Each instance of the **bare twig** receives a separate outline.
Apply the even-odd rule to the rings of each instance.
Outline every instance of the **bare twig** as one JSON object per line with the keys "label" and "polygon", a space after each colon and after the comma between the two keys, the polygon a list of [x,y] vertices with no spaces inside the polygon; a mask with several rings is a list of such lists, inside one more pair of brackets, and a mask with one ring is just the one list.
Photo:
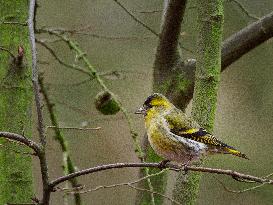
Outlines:
{"label": "bare twig", "polygon": [[[118,0],[112,0],[121,7],[132,19],[141,25],[148,30],[157,37],[159,38],[160,37],[158,33],[153,29],[146,24],[144,23],[131,12]],[[193,52],[190,49],[186,48],[183,46],[178,42],[178,44],[180,47],[181,48],[189,52]],[[180,30],[180,27],[179,28]]]}
{"label": "bare twig", "polygon": [[97,130],[101,129],[101,127],[87,128],[89,127],[84,128],[78,127],[66,127],[52,126],[47,126],[46,128],[58,129],[69,130],[75,130],[84,131]]}
{"label": "bare twig", "polygon": [[[72,36],[75,35],[81,35],[90,36],[94,38],[102,39],[107,40],[123,40],[121,41],[130,40],[145,40],[150,39],[155,37],[153,36],[147,36],[143,37],[133,36],[114,36],[98,34],[92,33],[87,31],[83,31],[88,28],[81,29],[83,28],[75,29],[57,28],[46,28],[54,31],[61,33],[59,34],[64,34],[66,33]],[[45,39],[44,38],[43,42],[53,43],[59,41],[58,39],[53,40]],[[44,31],[40,30],[39,29],[39,33],[41,33]]]}
{"label": "bare twig", "polygon": [[40,162],[40,166],[42,178],[43,188],[43,195],[42,204],[44,205],[48,205],[49,203],[50,198],[49,181],[48,168],[45,151],[46,141],[46,139],[44,127],[44,122],[42,112],[42,108],[40,94],[39,90],[38,77],[37,60],[36,47],[35,40],[34,27],[35,11],[36,1],[34,0],[30,0],[29,3],[28,23],[29,33],[29,38],[31,47],[32,61],[32,80],[34,93],[35,97],[35,101],[38,119],[38,129],[41,147],[40,151],[38,155]]}
{"label": "bare twig", "polygon": [[131,12],[119,1],[117,0],[113,0],[116,4],[122,8],[131,18],[139,24],[141,25],[148,30],[153,34],[158,37],[159,37],[159,34],[154,30],[150,27],[144,23],[139,19]]}
{"label": "bare twig", "polygon": [[[140,167],[138,168],[145,167],[162,168],[162,164],[158,163],[115,163],[117,164],[112,164],[102,165],[95,167],[90,168],[76,172],[75,173],[60,177],[50,182],[50,186],[52,189],[57,186],[57,185],[70,179],[73,178],[81,176],[106,170],[112,169],[116,169],[132,167]],[[228,170],[212,168],[203,167],[187,166],[182,167],[177,165],[170,164],[166,164],[164,168],[169,168],[170,170],[177,171],[191,171],[208,173],[225,175],[233,177],[234,176],[243,179],[257,182],[258,183],[266,183],[272,185],[273,185],[273,180],[268,179],[254,176],[237,172],[232,170]]]}
{"label": "bare twig", "polygon": [[0,132],[0,137],[16,141],[21,143],[29,147],[34,150],[34,152],[38,154],[40,151],[40,146],[35,142],[31,140],[26,137],[15,133],[5,132]]}
{"label": "bare twig", "polygon": [[69,64],[59,58],[53,49],[48,46],[47,44],[42,41],[38,39],[36,39],[37,44],[38,43],[48,50],[53,57],[62,65],[68,68],[76,70],[81,72],[91,77],[90,72],[87,71],[83,68],[77,65],[75,65]]}
{"label": "bare twig", "polygon": [[156,10],[149,10],[137,11],[138,13],[149,14],[155,14],[163,12],[163,10],[162,9],[158,9]]}
{"label": "bare twig", "polygon": [[143,191],[148,192],[154,195],[158,195],[162,197],[167,199],[173,203],[173,204],[182,205],[182,204],[175,200],[170,197],[169,197],[164,194],[162,194],[158,192],[152,191],[148,189],[142,188],[137,187],[129,184],[128,186],[139,191]]}
{"label": "bare twig", "polygon": [[227,1],[233,2],[238,5],[240,9],[250,18],[255,20],[259,20],[260,18],[250,13],[240,1],[236,0],[229,0]]}
{"label": "bare twig", "polygon": [[172,198],[158,192],[152,191],[147,189],[143,189],[133,186],[133,185],[138,183],[149,178],[160,175],[161,174],[168,170],[169,169],[164,169],[159,172],[152,174],[146,176],[141,178],[134,181],[121,183],[114,184],[108,185],[101,185],[91,189],[85,190],[81,190],[86,187],[83,186],[69,189],[65,188],[62,188],[56,187],[56,191],[65,191],[66,193],[73,194],[79,193],[80,194],[84,194],[96,191],[103,189],[114,188],[122,186],[128,186],[128,187],[136,190],[148,192],[152,194],[159,195],[174,203],[180,205],[180,203],[172,199]]}
{"label": "bare twig", "polygon": [[27,22],[22,22],[8,21],[2,21],[4,22],[0,22],[0,26],[2,24],[10,25],[14,25],[27,26]]}
{"label": "bare twig", "polygon": [[8,49],[2,46],[0,46],[0,50],[4,51],[8,53],[9,53],[10,56],[14,59],[15,59],[15,55]]}
{"label": "bare twig", "polygon": [[238,194],[246,192],[255,190],[256,189],[260,188],[267,184],[269,183],[264,183],[254,186],[252,186],[252,187],[240,190],[233,190],[227,187],[224,183],[225,182],[223,182],[219,179],[215,178],[223,187],[227,192],[236,193]]}
{"label": "bare twig", "polygon": [[[78,190],[78,188],[76,188],[76,190],[73,188],[69,190],[65,189],[61,189],[61,190],[66,191],[71,194],[73,194],[78,193],[83,194],[95,191],[106,188],[112,188],[122,186],[131,185],[136,184],[151,177],[157,176],[163,173],[169,169],[164,169],[159,172],[152,174],[146,176],[141,178],[134,181],[121,183],[114,184],[108,185],[101,185],[91,189],[85,190]],[[85,187],[81,187],[82,189]]]}
{"label": "bare twig", "polygon": [[37,203],[7,203],[4,205],[37,205]]}

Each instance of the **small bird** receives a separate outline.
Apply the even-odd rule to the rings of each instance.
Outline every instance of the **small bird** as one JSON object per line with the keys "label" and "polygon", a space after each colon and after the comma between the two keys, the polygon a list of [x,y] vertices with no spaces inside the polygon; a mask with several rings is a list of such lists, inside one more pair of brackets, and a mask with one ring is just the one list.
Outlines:
{"label": "small bird", "polygon": [[144,114],[145,124],[147,131],[148,139],[152,147],[157,154],[165,159],[164,162],[173,161],[187,165],[188,165],[193,161],[198,159],[203,155],[218,153],[230,154],[247,159],[249,158],[233,147],[222,142],[197,124],[199,123],[186,116],[187,115],[177,108],[164,96],[158,93],[154,93],[146,99],[142,107],[138,109],[135,114]]}

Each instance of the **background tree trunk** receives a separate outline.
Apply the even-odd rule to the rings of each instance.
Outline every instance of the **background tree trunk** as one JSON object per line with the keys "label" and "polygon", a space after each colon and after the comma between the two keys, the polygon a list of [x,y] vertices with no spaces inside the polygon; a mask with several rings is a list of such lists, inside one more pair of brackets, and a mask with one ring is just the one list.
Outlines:
{"label": "background tree trunk", "polygon": [[[9,1],[1,0],[0,15],[1,20],[0,29],[0,45],[10,51],[10,53],[6,51],[0,50],[0,121],[0,130],[3,130],[22,134],[24,133],[28,136],[30,136],[31,130],[31,116],[32,94],[30,72],[28,65],[31,63],[25,59],[29,59],[30,51],[28,44],[28,36],[27,27],[17,24],[7,24],[7,22],[16,22],[25,23],[27,19],[28,1],[10,0]],[[32,164],[30,155],[21,154],[24,152],[31,152],[31,150],[25,148],[21,145],[11,142],[5,140],[1,140],[0,157],[0,204],[15,203],[24,203],[31,202],[31,197],[33,197]],[[11,52],[15,56],[12,58]]]}
{"label": "background tree trunk", "polygon": [[[197,1],[198,11],[199,17],[198,15],[199,34],[197,50],[197,62],[195,76],[195,83],[193,101],[192,116],[199,124],[210,132],[212,132],[215,114],[217,98],[217,94],[220,76],[221,66],[221,48],[223,21],[223,6],[221,0],[201,0]],[[180,173],[173,192],[174,198],[183,204],[194,204],[197,198],[199,188],[200,174],[194,173],[190,173],[188,177]]]}

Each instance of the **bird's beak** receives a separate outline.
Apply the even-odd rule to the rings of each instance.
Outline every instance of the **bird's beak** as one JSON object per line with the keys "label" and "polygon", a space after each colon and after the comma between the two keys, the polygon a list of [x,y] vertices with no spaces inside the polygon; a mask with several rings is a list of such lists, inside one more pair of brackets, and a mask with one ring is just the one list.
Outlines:
{"label": "bird's beak", "polygon": [[135,113],[136,114],[143,114],[143,116],[146,112],[146,109],[144,107],[140,107]]}

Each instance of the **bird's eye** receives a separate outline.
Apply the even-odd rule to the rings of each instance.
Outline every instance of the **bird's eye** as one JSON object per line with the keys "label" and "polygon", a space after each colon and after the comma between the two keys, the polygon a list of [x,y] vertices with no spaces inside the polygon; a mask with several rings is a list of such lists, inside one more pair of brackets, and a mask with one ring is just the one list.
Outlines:
{"label": "bird's eye", "polygon": [[150,103],[145,106],[147,109],[152,108],[152,105]]}
{"label": "bird's eye", "polygon": [[152,106],[149,102],[148,104],[144,104],[144,107],[146,110],[152,108]]}

